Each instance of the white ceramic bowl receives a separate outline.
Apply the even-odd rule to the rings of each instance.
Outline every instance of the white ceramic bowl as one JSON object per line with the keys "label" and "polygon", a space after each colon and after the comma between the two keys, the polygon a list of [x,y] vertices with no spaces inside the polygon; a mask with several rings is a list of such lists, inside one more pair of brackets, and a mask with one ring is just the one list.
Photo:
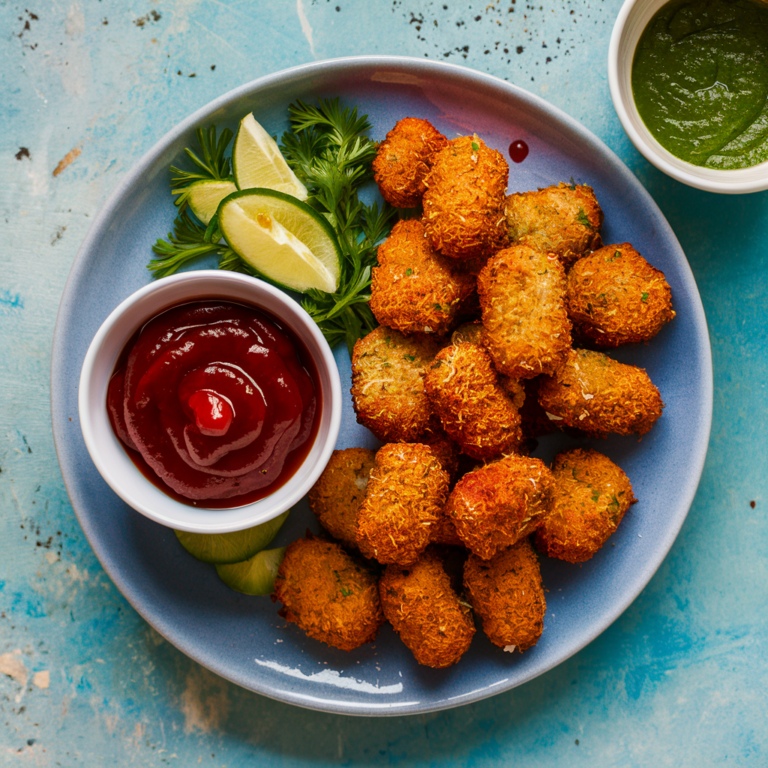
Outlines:
{"label": "white ceramic bowl", "polygon": [[674,156],[655,139],[643,122],[635,105],[631,84],[631,70],[637,44],[649,21],[670,0],[626,0],[620,11],[614,26],[609,48],[608,67],[610,91],[617,114],[630,140],[646,159],[666,174],[690,186],[707,191],[728,194],[740,194],[768,190],[768,162],[747,168],[732,170],[719,170],[696,166]]}
{"label": "white ceramic bowl", "polygon": [[[311,317],[288,295],[264,282],[242,274],[215,270],[202,270],[179,274],[153,282],[124,300],[106,319],[91,342],[82,367],[78,398],[81,427],[87,448],[99,472],[112,489],[131,507],[160,524],[182,530],[201,533],[223,533],[243,529],[263,523],[279,515],[306,495],[325,467],[335,446],[339,431],[342,407],[341,387],[337,368],[330,348]],[[320,421],[316,439],[305,460],[289,481],[266,498],[244,506],[222,509],[208,509],[186,505],[173,499],[147,480],[133,463],[111,428],[106,406],[107,388],[118,358],[126,343],[143,324],[163,310],[185,301],[215,298],[248,303],[264,310],[284,322],[306,346],[317,367],[322,403]]]}

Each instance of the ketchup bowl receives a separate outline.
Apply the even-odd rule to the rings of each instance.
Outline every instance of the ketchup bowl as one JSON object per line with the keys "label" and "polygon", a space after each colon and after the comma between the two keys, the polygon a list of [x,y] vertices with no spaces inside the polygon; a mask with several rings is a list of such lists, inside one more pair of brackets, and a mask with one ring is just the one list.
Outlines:
{"label": "ketchup bowl", "polygon": [[[85,356],[79,383],[78,404],[82,433],[91,458],[102,477],[123,501],[153,521],[176,529],[200,533],[224,533],[249,528],[275,518],[303,498],[324,470],[335,446],[340,428],[342,401],[339,375],[330,347],[309,315],[287,294],[254,277],[218,270],[201,270],[179,274],[150,283],[123,301],[106,319],[94,337]],[[164,375],[167,360],[184,353],[185,336],[160,359],[157,346],[147,336],[153,329],[157,339],[163,338],[162,322],[167,316],[184,330],[197,327],[195,311],[213,317],[217,330],[202,340],[213,348],[212,359],[231,380],[243,372],[218,353],[219,328],[227,326],[215,314],[222,306],[240,313],[251,311],[264,334],[272,335],[286,356],[288,375],[280,374],[282,362],[268,345],[251,341],[236,327],[233,333],[247,353],[261,355],[257,362],[280,386],[280,404],[269,399],[268,387],[246,377],[246,389],[250,398],[256,389],[260,402],[248,407],[244,394],[217,397],[200,378],[213,370],[210,359],[181,381],[171,380],[153,417],[128,413],[119,419],[114,415],[123,408],[112,408],[113,423],[107,403],[122,402],[122,377],[117,401],[113,390],[128,358],[125,386],[130,389],[144,372],[134,373],[132,348],[142,343],[156,364],[141,381],[151,380],[154,369]],[[251,444],[260,447],[261,457],[282,444],[289,453],[284,465],[274,457],[250,470],[249,492],[241,495],[223,475],[232,475],[237,451],[226,457],[226,471],[214,471],[215,479],[226,489],[222,498],[208,498],[205,491],[187,498],[174,482],[143,444],[129,447],[142,420],[151,433],[145,443],[155,446],[174,410],[189,422],[183,428],[171,429],[173,445],[181,445],[184,461],[173,455],[169,460],[167,448],[157,449],[158,458],[180,467],[183,474],[192,454],[205,466],[218,461],[215,448],[233,423],[230,445]],[[290,395],[295,401],[290,430],[285,428],[288,419],[274,415]],[[302,383],[301,394],[284,393],[286,379]],[[220,427],[222,407],[225,413],[225,427]],[[259,485],[259,472],[267,478]],[[248,458],[238,461],[248,467]]]}

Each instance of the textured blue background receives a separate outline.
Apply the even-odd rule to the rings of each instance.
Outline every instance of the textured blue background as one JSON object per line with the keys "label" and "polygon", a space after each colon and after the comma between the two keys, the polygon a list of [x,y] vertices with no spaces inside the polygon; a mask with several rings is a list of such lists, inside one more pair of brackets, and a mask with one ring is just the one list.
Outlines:
{"label": "textured blue background", "polygon": [[[64,2],[1,3],[0,199],[2,235],[0,303],[0,765],[243,765],[366,764],[642,766],[764,765],[768,763],[766,628],[766,394],[768,193],[729,198],[695,191],[670,180],[648,165],[629,144],[611,107],[605,72],[608,39],[620,2],[505,3],[293,1]],[[582,652],[532,683],[474,705],[424,716],[378,720],[325,715],[274,703],[219,679],[176,651],[142,621],[105,576],[76,523],[56,462],[50,427],[48,366],[56,309],[74,254],[101,202],[140,155],[175,123],[219,94],[256,77],[306,61],[364,53],[393,53],[451,61],[499,76],[543,96],[587,125],[628,163],[664,211],[689,257],[710,323],[715,371],[715,408],[710,450],[699,492],[680,536],[659,572],[622,618]],[[68,154],[73,162],[53,175]]]}

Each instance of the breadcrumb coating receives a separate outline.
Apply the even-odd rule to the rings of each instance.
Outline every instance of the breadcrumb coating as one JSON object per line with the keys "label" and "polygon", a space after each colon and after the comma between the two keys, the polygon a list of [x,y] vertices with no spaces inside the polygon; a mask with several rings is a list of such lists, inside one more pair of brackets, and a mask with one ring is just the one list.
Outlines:
{"label": "breadcrumb coating", "polygon": [[596,437],[601,437],[611,433],[626,435],[634,433],[641,435],[646,434],[661,415],[664,406],[658,389],[654,386],[645,370],[635,366],[620,363],[600,352],[579,349],[571,351],[565,364],[554,376],[542,379],[539,388],[539,401],[549,417],[560,426],[576,428]]}
{"label": "breadcrumb coating", "polygon": [[498,372],[516,379],[532,378],[542,373],[554,373],[564,362],[571,345],[571,325],[567,315],[565,300],[566,284],[563,267],[554,255],[542,253],[524,245],[518,245],[501,251],[491,258],[478,277],[478,286],[487,348]]}
{"label": "breadcrumb coating", "polygon": [[363,448],[349,448],[334,451],[325,469],[308,494],[309,507],[321,524],[332,536],[348,546],[356,548],[356,525],[358,512],[364,498],[369,476],[374,465],[375,451]]}
{"label": "breadcrumb coating", "polygon": [[567,277],[567,303],[569,315],[579,335],[602,347],[614,347],[627,343],[647,341],[655,336],[663,326],[676,316],[672,306],[671,290],[662,271],[652,267],[628,242],[604,247],[580,259],[572,268]]}
{"label": "breadcrumb coating", "polygon": [[482,140],[475,135],[454,139],[434,156],[432,169],[425,182],[427,188],[422,199],[424,226],[432,247],[442,255],[458,259],[471,259],[485,256],[506,245],[507,237],[504,204],[509,172],[508,165],[501,153],[486,146]]}
{"label": "breadcrumb coating", "polygon": [[556,455],[552,468],[555,484],[554,506],[534,535],[537,549],[546,555],[573,563],[582,563],[592,558],[614,532],[631,504],[636,502],[629,479],[621,469],[605,455],[590,449],[573,449]]}
{"label": "breadcrumb coating", "polygon": [[514,243],[525,245],[546,253],[555,253],[566,269],[584,254],[602,246],[600,231],[604,217],[593,191],[590,186],[561,183],[534,191],[513,194],[506,198],[505,211],[510,240]]}
{"label": "breadcrumb coating", "polygon": [[376,577],[361,566],[336,543],[313,539],[299,539],[289,546],[275,578],[275,596],[285,605],[281,613],[288,621],[296,624],[311,637],[342,650],[352,650],[374,639],[384,619],[380,603]]}
{"label": "breadcrumb coating", "polygon": [[510,547],[499,552],[489,560],[484,560],[471,553],[464,568],[464,588],[475,612],[481,620],[483,630],[492,643],[510,652],[516,649],[523,652],[535,645],[542,634],[546,603],[538,559],[529,541],[526,537]]}
{"label": "breadcrumb coating", "polygon": [[379,581],[380,596],[384,614],[404,643],[411,651],[419,664],[434,668],[444,668],[455,664],[468,649],[475,632],[471,611],[467,605],[461,602],[453,588],[441,560],[432,550],[428,550],[409,568],[389,565]]}
{"label": "breadcrumb coating", "polygon": [[449,492],[450,478],[439,456],[428,445],[399,443],[384,445],[376,454],[375,465],[370,475],[365,497],[358,514],[356,536],[358,547],[363,555],[385,564],[409,565],[416,561],[428,544]]}
{"label": "breadcrumb coating", "polygon": [[425,237],[424,227],[421,221],[411,219],[397,222],[388,239],[378,248],[378,267],[373,268],[370,307],[378,322],[406,334],[426,334],[445,335],[455,323],[475,290],[476,280],[472,275],[458,272],[452,262],[434,251]]}
{"label": "breadcrumb coating", "polygon": [[507,456],[497,461],[486,465],[463,476],[450,494],[445,510],[453,519],[459,536],[467,548],[483,559],[490,559],[499,551],[510,546],[536,529],[551,508],[553,500],[554,481],[550,471],[540,459],[516,456]]}
{"label": "breadcrumb coating", "polygon": [[374,178],[384,199],[396,208],[411,208],[419,205],[425,190],[424,179],[431,169],[433,155],[448,144],[448,140],[426,120],[417,118],[407,117],[397,122],[393,129],[387,133],[385,140],[380,144],[373,165]]}
{"label": "breadcrumb coating", "polygon": [[432,406],[448,436],[460,446],[465,453],[476,459],[490,459],[517,449],[522,439],[518,409],[499,382],[489,356],[485,349],[474,344],[463,343],[442,348],[428,368],[425,377],[425,389]]}
{"label": "breadcrumb coating", "polygon": [[383,442],[413,442],[429,438],[439,431],[439,421],[432,412],[424,387],[422,374],[439,350],[439,344],[435,339],[407,337],[397,331],[381,326],[355,343],[352,359],[352,399],[358,422],[366,427]]}

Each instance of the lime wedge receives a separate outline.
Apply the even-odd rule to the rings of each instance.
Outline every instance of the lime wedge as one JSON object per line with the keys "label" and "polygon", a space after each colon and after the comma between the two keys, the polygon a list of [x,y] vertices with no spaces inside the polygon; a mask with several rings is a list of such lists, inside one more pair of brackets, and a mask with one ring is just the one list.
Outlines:
{"label": "lime wedge", "polygon": [[266,547],[273,539],[289,514],[290,509],[279,516],[263,524],[245,530],[222,534],[197,534],[178,530],[174,531],[182,546],[196,558],[204,562],[218,564],[237,563],[246,560]]}
{"label": "lime wedge", "polygon": [[338,286],[340,271],[340,252],[336,236],[328,223],[321,215],[306,204],[289,195],[272,190],[259,188],[235,192],[224,199],[218,209],[218,224],[229,246],[261,275],[285,288],[302,292],[313,289],[334,293]]}
{"label": "lime wedge", "polygon": [[215,213],[221,201],[228,195],[237,190],[236,185],[231,181],[201,180],[193,183],[189,186],[188,203],[192,211],[199,220],[207,226]]}
{"label": "lime wedge", "polygon": [[274,581],[279,567],[283,559],[287,547],[268,550],[263,550],[244,562],[216,565],[216,569],[219,576],[225,584],[234,590],[249,595],[270,595],[274,588]]}
{"label": "lime wedge", "polygon": [[307,190],[287,164],[275,141],[254,118],[252,114],[248,114],[242,119],[233,145],[232,162],[234,177],[238,188],[242,190],[256,187],[273,189],[293,196],[301,200],[306,200],[308,196]]}

